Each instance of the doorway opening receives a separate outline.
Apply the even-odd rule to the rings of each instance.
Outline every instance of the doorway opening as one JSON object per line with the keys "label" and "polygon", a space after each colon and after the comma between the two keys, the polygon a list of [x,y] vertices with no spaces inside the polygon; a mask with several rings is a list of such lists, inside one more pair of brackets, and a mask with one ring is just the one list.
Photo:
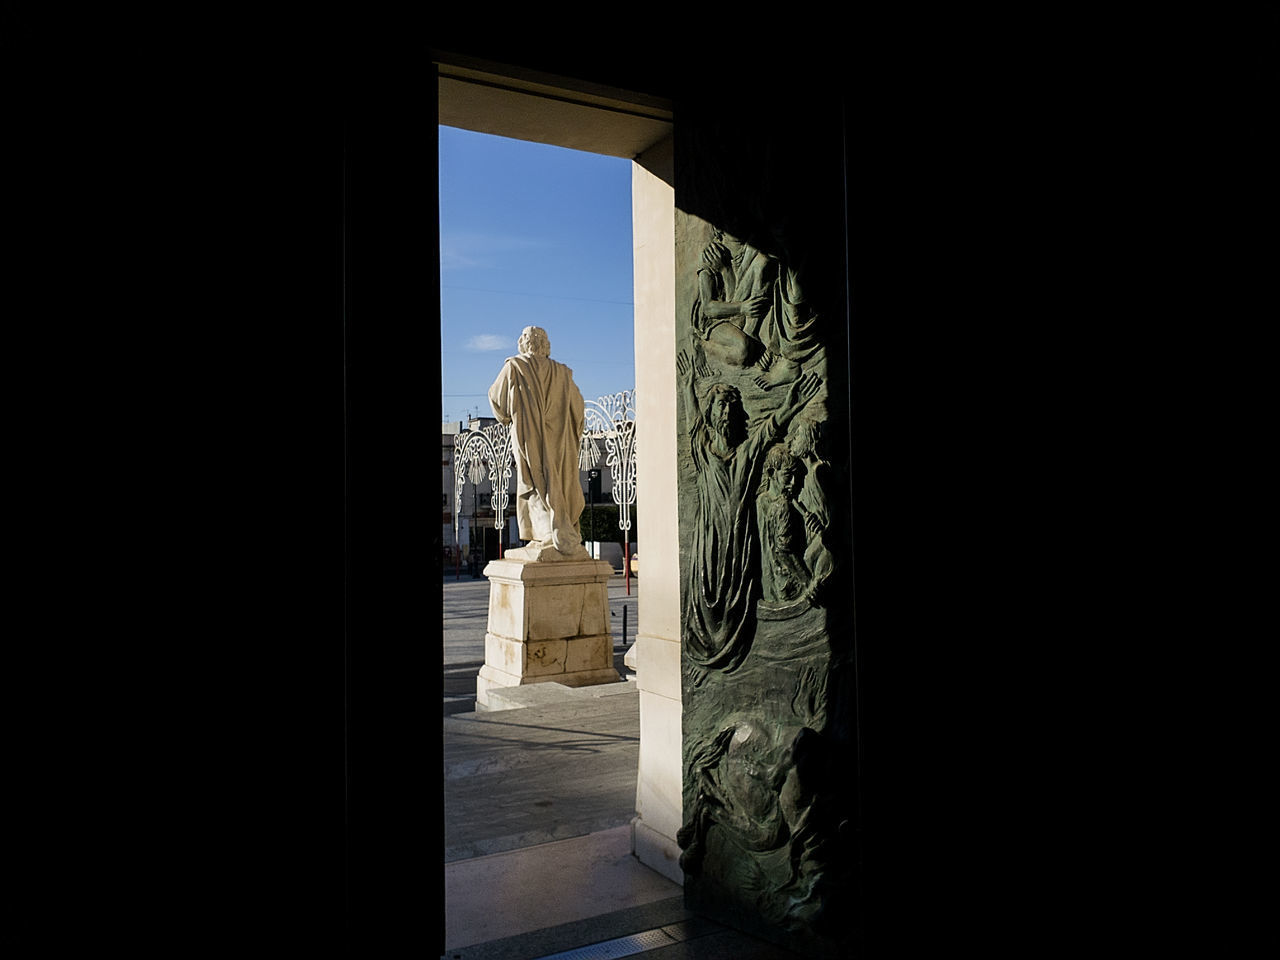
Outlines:
{"label": "doorway opening", "polygon": [[[574,381],[590,408],[634,387],[633,283],[629,160],[443,126],[439,128],[440,185],[442,446],[445,510],[442,535],[447,570],[477,578],[484,564],[500,557],[505,549],[520,546],[510,479],[505,496],[472,464],[472,477],[459,477],[448,461],[463,459],[462,439],[494,424],[487,391],[526,326],[538,326],[549,332],[554,359],[572,368]],[[595,506],[612,501],[612,469],[597,470],[601,481],[591,482],[590,467],[601,467],[598,444],[589,449],[598,461],[582,464],[579,486],[593,508],[584,520],[583,533],[595,534]],[[607,541],[622,543],[621,532],[601,523]]]}
{"label": "doorway opening", "polygon": [[[465,626],[471,638],[451,650],[446,636],[446,822],[452,806],[464,811],[494,811],[480,833],[446,837],[446,941],[450,949],[616,912],[618,905],[679,900],[679,882],[637,860],[638,816],[644,809],[640,705],[643,693],[634,682],[600,685],[625,689],[601,696],[586,686],[557,714],[554,709],[468,712],[467,687],[474,706],[475,676],[484,659],[484,630],[488,609],[488,581],[454,574],[445,566],[445,590],[454,589],[460,601],[445,596],[446,632]],[[442,421],[463,424],[489,413],[486,392],[524,325],[544,326],[551,337],[553,358],[570,365],[585,399],[634,388],[642,404],[645,390],[632,374],[649,345],[626,325],[625,339],[602,336],[601,314],[619,308],[632,312],[631,297],[602,296],[591,269],[558,281],[534,269],[520,277],[496,264],[486,283],[458,282],[468,261],[498,260],[475,234],[457,245],[448,234],[450,146],[492,134],[516,152],[534,147],[562,154],[583,150],[617,162],[626,179],[620,195],[629,213],[635,202],[635,158],[671,135],[670,109],[663,105],[579,87],[570,95],[544,77],[481,74],[477,69],[440,63]],[[626,649],[640,633],[639,594],[649,580],[636,578],[630,597],[610,595],[616,666],[627,677]],[[669,608],[678,567],[673,510],[670,531],[663,530],[645,550],[656,559],[669,550],[655,583]],[[531,236],[517,231],[503,238],[521,271],[540,253]],[[659,754],[674,773],[675,818],[658,832],[674,837],[679,813],[679,741]],[[629,271],[642,227],[627,217],[626,260]],[[520,545],[508,522],[495,525],[501,548]],[[613,879],[605,884],[581,866],[589,862],[606,865]],[[539,779],[555,771],[555,792],[536,796]],[[627,279],[636,292],[635,315],[639,324],[641,276]],[[559,321],[574,312],[588,316],[576,329]],[[620,643],[622,612],[630,613],[626,643]],[[483,198],[492,208],[503,205],[499,190]],[[553,904],[544,895],[546,882],[558,884]],[[459,309],[470,301],[485,325]],[[555,207],[541,207],[542,221],[557,218]],[[476,749],[453,751],[465,736]],[[479,361],[479,367],[464,376],[465,361]],[[476,594],[463,602],[458,584]],[[453,353],[477,354],[453,361]],[[490,330],[490,317],[503,324]],[[479,894],[472,903],[463,891]]]}

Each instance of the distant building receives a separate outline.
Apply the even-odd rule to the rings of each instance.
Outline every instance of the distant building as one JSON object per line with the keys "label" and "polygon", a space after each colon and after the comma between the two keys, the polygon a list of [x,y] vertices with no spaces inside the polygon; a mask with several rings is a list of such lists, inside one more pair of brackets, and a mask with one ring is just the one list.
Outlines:
{"label": "distant building", "polygon": [[446,568],[465,567],[476,575],[486,562],[498,558],[500,545],[504,549],[512,545],[510,525],[515,513],[513,498],[505,512],[507,523],[501,532],[494,527],[493,489],[486,475],[478,484],[464,482],[458,520],[458,536],[455,537],[454,511],[455,500],[454,448],[459,434],[474,430],[481,430],[498,422],[493,417],[472,417],[467,420],[442,422],[442,541]]}

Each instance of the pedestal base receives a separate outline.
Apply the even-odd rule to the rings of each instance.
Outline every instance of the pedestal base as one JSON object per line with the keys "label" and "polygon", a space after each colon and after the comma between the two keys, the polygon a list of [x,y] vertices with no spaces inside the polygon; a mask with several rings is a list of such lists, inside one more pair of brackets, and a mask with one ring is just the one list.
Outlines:
{"label": "pedestal base", "polygon": [[489,563],[483,572],[490,582],[488,625],[485,641],[485,662],[477,679],[477,706],[489,708],[489,689],[553,681],[572,687],[619,682],[621,678],[613,666],[612,636],[607,587],[613,568],[605,561],[582,560],[528,561],[506,558]]}
{"label": "pedestal base", "polygon": [[568,554],[563,554],[552,545],[541,543],[533,543],[524,547],[508,549],[505,553],[503,560],[527,562],[572,562],[593,559],[581,543],[575,549]]}

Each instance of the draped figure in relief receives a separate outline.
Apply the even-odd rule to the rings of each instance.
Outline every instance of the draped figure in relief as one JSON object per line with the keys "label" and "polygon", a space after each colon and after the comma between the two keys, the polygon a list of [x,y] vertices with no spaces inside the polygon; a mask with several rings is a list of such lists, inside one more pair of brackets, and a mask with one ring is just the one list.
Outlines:
{"label": "draped figure in relief", "polygon": [[794,381],[800,374],[801,366],[821,350],[818,319],[805,299],[799,272],[788,263],[727,232],[717,229],[703,251],[698,271],[698,295],[691,318],[693,330],[700,336],[708,353],[718,361],[736,367],[758,366],[760,373],[756,381],[764,389]]}
{"label": "draped figure in relief", "polygon": [[730,670],[739,665],[749,649],[752,606],[759,595],[757,538],[754,520],[754,503],[764,451],[784,436],[788,423],[819,390],[818,377],[808,373],[793,381],[780,408],[748,425],[737,388],[724,383],[711,383],[703,405],[698,404],[694,365],[683,350],[676,361],[686,398],[688,440],[697,479],[697,507],[686,593],[687,657],[699,667]]}

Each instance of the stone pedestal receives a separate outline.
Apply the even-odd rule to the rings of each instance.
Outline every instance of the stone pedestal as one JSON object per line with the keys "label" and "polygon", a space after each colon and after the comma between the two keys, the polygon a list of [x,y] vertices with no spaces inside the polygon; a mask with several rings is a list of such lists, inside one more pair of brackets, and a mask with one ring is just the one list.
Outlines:
{"label": "stone pedestal", "polygon": [[609,562],[589,560],[530,561],[506,558],[490,562],[483,571],[490,583],[488,626],[485,639],[485,663],[477,677],[477,707],[489,709],[489,689],[552,681],[572,687],[619,682],[621,678],[613,666],[613,647],[607,585],[614,572]]}

